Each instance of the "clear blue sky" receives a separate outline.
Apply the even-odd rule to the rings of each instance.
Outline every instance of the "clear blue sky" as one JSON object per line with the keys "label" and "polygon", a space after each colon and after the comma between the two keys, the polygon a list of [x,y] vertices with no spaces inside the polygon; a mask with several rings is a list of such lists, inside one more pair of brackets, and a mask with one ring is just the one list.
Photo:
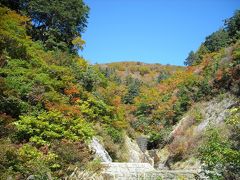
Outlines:
{"label": "clear blue sky", "polygon": [[92,63],[106,63],[120,61],[140,61],[148,63],[155,63],[168,64],[183,65],[183,62],[190,50],[195,50],[199,47],[200,43],[204,41],[205,37],[223,26],[223,20],[232,16],[235,10],[240,8],[240,0],[85,0],[85,3],[91,7],[88,26],[82,38],[86,41],[86,45],[84,49],[80,54],[87,60]]}

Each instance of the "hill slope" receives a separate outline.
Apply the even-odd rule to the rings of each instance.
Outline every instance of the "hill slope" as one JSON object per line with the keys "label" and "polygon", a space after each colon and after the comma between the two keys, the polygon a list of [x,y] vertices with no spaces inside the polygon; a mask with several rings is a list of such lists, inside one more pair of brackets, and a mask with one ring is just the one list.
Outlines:
{"label": "hill slope", "polygon": [[120,77],[121,81],[125,79],[129,76],[133,77],[133,78],[141,80],[142,82],[146,84],[153,85],[170,76],[176,72],[178,71],[182,71],[186,68],[182,66],[167,65],[155,64],[148,64],[140,62],[130,62],[125,61],[127,62],[120,62],[104,64],[99,64],[95,66],[99,67],[105,74],[117,73],[115,74]]}
{"label": "hill slope", "polygon": [[[229,24],[227,32],[229,31],[229,41],[216,49],[208,47],[208,43],[202,44],[191,61],[193,66],[183,67],[155,65],[129,62],[107,64],[93,66],[74,53],[58,49],[46,49],[42,41],[33,41],[27,32],[29,18],[21,15],[5,7],[0,7],[0,48],[0,125],[1,129],[0,136],[1,145],[0,150],[0,173],[3,179],[10,177],[17,179],[25,179],[33,174],[36,178],[47,178],[51,176],[58,179],[63,178],[72,172],[76,166],[89,170],[99,169],[99,161],[94,159],[93,153],[87,144],[96,136],[102,143],[114,161],[123,162],[129,161],[129,156],[126,152],[126,135],[134,139],[143,136],[147,139],[146,150],[156,150],[155,164],[164,162],[165,167],[171,168],[184,167],[176,163],[200,156],[198,160],[206,165],[206,169],[211,172],[208,176],[215,178],[223,177],[233,179],[239,176],[240,159],[239,144],[239,118],[240,72],[240,50],[239,31],[234,33]],[[240,14],[236,14],[229,22],[234,22]],[[213,127],[208,129],[206,125],[213,123]],[[201,127],[204,133],[197,132]],[[215,125],[220,123],[221,127]]]}

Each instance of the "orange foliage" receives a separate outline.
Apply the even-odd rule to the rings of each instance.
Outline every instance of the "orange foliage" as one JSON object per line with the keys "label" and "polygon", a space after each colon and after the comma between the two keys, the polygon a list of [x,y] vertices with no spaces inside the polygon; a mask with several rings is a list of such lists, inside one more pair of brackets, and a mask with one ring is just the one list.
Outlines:
{"label": "orange foliage", "polygon": [[70,103],[74,103],[80,100],[79,93],[80,95],[80,92],[77,86],[73,84],[70,84],[69,87],[64,89],[64,93],[70,97]]}
{"label": "orange foliage", "polygon": [[218,81],[222,79],[223,75],[223,71],[220,69],[219,69],[216,74],[216,78]]}
{"label": "orange foliage", "polygon": [[81,114],[81,112],[78,106],[73,106],[65,104],[59,104],[52,102],[46,101],[44,104],[46,109],[50,111],[56,110],[63,113],[64,114],[68,116],[80,116]]}
{"label": "orange foliage", "polygon": [[114,96],[113,102],[112,100],[113,106],[118,107],[121,105],[122,101],[121,102],[121,97],[120,96],[116,96],[115,98]]}
{"label": "orange foliage", "polygon": [[180,72],[176,72],[172,77],[165,80],[160,84],[157,86],[161,94],[162,93],[168,92],[173,92],[177,87],[180,83],[182,83],[187,80],[190,79],[194,78],[194,73],[192,72],[193,68],[188,69],[187,71],[183,72],[184,71]]}
{"label": "orange foliage", "polygon": [[79,91],[79,90],[76,85],[72,84],[70,85],[69,86],[69,87],[65,89],[64,88],[64,93],[67,95],[73,95],[81,93]]}

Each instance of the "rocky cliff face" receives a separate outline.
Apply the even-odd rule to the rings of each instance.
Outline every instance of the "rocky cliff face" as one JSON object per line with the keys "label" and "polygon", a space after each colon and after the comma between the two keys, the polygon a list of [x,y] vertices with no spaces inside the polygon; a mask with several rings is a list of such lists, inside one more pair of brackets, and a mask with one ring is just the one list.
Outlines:
{"label": "rocky cliff face", "polygon": [[[129,156],[129,160],[127,161],[130,163],[148,163],[154,166],[154,160],[150,155],[148,151],[146,149],[147,138],[141,138],[136,141],[132,139],[131,139],[127,136],[126,135],[125,141]],[[139,140],[142,139],[143,141]]]}
{"label": "rocky cliff face", "polygon": [[[224,120],[228,117],[229,113],[229,109],[236,105],[238,99],[234,96],[229,94],[222,94],[208,102],[202,102],[195,105],[183,117],[170,134],[168,139],[168,143],[161,149],[157,150],[157,154],[159,158],[158,165],[158,169],[162,169],[166,167],[173,169],[197,169],[201,167],[201,165],[196,156],[196,152],[198,147],[201,143],[202,138],[207,128],[212,127],[220,127],[225,125]],[[178,159],[178,155],[182,155],[180,159]]]}
{"label": "rocky cliff face", "polygon": [[95,155],[95,157],[100,159],[103,162],[112,162],[112,159],[106,150],[96,137],[95,136],[92,140],[92,141],[89,146],[90,146],[90,150],[91,149],[94,151]]}

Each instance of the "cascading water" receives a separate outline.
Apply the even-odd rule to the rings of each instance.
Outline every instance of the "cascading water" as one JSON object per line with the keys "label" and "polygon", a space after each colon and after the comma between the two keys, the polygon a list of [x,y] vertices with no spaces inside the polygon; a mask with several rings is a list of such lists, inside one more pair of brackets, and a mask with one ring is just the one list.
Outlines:
{"label": "cascading water", "polygon": [[100,158],[102,162],[112,162],[112,159],[108,153],[105,149],[100,143],[98,139],[94,137],[92,140],[91,144],[90,145],[92,149],[94,149],[96,156]]}

